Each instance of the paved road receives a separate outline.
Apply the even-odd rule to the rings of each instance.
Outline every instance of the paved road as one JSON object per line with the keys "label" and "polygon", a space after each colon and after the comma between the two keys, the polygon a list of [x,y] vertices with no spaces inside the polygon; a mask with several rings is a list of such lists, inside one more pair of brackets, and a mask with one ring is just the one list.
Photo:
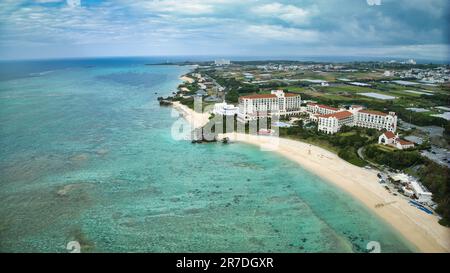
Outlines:
{"label": "paved road", "polygon": [[380,165],[375,163],[368,160],[364,157],[364,151],[365,147],[363,146],[364,147],[360,147],[357,151],[357,153],[360,158],[368,163],[373,167],[374,167],[379,170],[383,170],[383,166]]}

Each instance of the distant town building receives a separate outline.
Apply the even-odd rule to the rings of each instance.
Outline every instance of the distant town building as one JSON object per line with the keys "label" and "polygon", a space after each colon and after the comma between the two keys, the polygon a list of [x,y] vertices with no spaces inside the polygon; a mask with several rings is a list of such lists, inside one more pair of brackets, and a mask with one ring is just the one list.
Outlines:
{"label": "distant town building", "polygon": [[387,131],[380,135],[378,143],[381,144],[385,145],[389,145],[401,150],[407,149],[415,147],[414,143],[404,140],[399,138],[398,133],[397,135],[392,132],[388,131]]}
{"label": "distant town building", "polygon": [[405,62],[408,64],[416,65],[417,63],[414,59],[410,59]]}
{"label": "distant town building", "polygon": [[230,65],[231,63],[231,61],[230,60],[222,59],[218,59],[220,60],[215,60],[215,62],[214,62],[216,66],[221,66]]}
{"label": "distant town building", "polygon": [[279,116],[285,116],[299,114],[301,107],[301,96],[297,94],[284,93],[282,90],[275,90],[268,94],[260,94],[248,96],[244,96],[239,98],[239,112],[238,116],[240,120],[246,121],[253,120],[264,117],[270,117],[274,115]]}
{"label": "distant town building", "polygon": [[191,74],[193,78],[194,77],[198,79],[202,78],[202,75],[199,73],[193,73]]}

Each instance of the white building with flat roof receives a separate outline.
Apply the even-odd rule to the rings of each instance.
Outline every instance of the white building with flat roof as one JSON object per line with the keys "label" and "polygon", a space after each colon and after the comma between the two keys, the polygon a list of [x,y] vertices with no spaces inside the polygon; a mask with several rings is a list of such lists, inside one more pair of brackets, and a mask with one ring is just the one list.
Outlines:
{"label": "white building with flat roof", "polygon": [[261,94],[239,97],[239,112],[238,116],[240,120],[246,121],[253,120],[264,117],[270,117],[274,115],[281,116],[286,116],[299,114],[301,109],[301,96],[298,94],[285,93],[281,90],[275,90],[268,94]]}
{"label": "white building with flat roof", "polygon": [[402,189],[406,195],[410,197],[414,197],[415,196],[420,203],[427,204],[429,205],[433,203],[432,198],[433,194],[430,192],[418,181],[415,178],[403,173],[397,173],[399,174],[391,175],[391,177],[394,181],[398,181],[403,185],[404,185]]}
{"label": "white building with flat roof", "polygon": [[224,103],[216,103],[214,106],[213,113],[216,115],[229,116],[233,116],[239,113],[239,107],[234,106],[234,105],[223,102]]}
{"label": "white building with flat roof", "polygon": [[418,182],[414,180],[412,180],[409,185],[410,185],[416,196],[419,202],[426,204],[428,204],[432,203],[432,193],[428,191]]}

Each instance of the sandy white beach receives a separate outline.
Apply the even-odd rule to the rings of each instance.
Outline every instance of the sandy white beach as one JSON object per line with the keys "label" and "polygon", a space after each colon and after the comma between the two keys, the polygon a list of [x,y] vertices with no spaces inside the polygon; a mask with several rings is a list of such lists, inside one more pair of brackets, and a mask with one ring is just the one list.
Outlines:
{"label": "sandy white beach", "polygon": [[[407,200],[399,196],[395,196],[390,193],[378,182],[377,171],[369,170],[352,165],[331,152],[309,144],[288,139],[232,133],[226,135],[232,141],[237,141],[253,145],[259,146],[264,150],[270,150],[298,163],[303,167],[342,189],[361,202],[373,212],[394,228],[420,252],[450,252],[450,229],[439,225],[437,216],[427,214],[410,205]],[[193,127],[202,126],[208,122],[209,113],[197,113],[183,105],[175,102],[174,107],[180,112]]]}
{"label": "sandy white beach", "polygon": [[191,126],[191,128],[198,128],[203,126],[208,123],[209,119],[209,114],[205,113],[198,113],[191,109],[185,105],[184,105],[179,102],[173,102],[172,106],[175,109],[186,119]]}
{"label": "sandy white beach", "polygon": [[179,78],[181,79],[181,80],[185,82],[191,83],[195,82],[193,81],[195,80],[187,76],[183,76]]}

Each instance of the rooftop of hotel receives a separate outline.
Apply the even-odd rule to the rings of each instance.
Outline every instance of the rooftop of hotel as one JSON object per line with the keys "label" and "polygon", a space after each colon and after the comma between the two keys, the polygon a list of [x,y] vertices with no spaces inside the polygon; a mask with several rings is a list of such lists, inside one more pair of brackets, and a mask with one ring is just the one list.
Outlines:
{"label": "rooftop of hotel", "polygon": [[[255,95],[241,96],[240,99],[264,99],[273,98],[277,98],[277,95],[275,94],[253,94]],[[287,93],[285,93],[284,96],[287,97],[295,97],[300,96],[299,94]]]}
{"label": "rooftop of hotel", "polygon": [[318,116],[321,118],[329,118],[344,119],[352,116],[353,114],[351,112],[347,111],[341,111],[343,112],[339,112],[331,114],[324,115]]}
{"label": "rooftop of hotel", "polygon": [[340,109],[329,106],[320,104],[313,103],[309,103],[306,105],[317,106],[320,108],[321,108],[332,110],[337,111]]}
{"label": "rooftop of hotel", "polygon": [[257,99],[272,98],[276,98],[276,95],[274,94],[254,94],[256,95],[241,96],[240,99]]}
{"label": "rooftop of hotel", "polygon": [[388,116],[388,114],[378,111],[370,110],[360,110],[359,113],[364,113],[374,115],[384,116]]}

